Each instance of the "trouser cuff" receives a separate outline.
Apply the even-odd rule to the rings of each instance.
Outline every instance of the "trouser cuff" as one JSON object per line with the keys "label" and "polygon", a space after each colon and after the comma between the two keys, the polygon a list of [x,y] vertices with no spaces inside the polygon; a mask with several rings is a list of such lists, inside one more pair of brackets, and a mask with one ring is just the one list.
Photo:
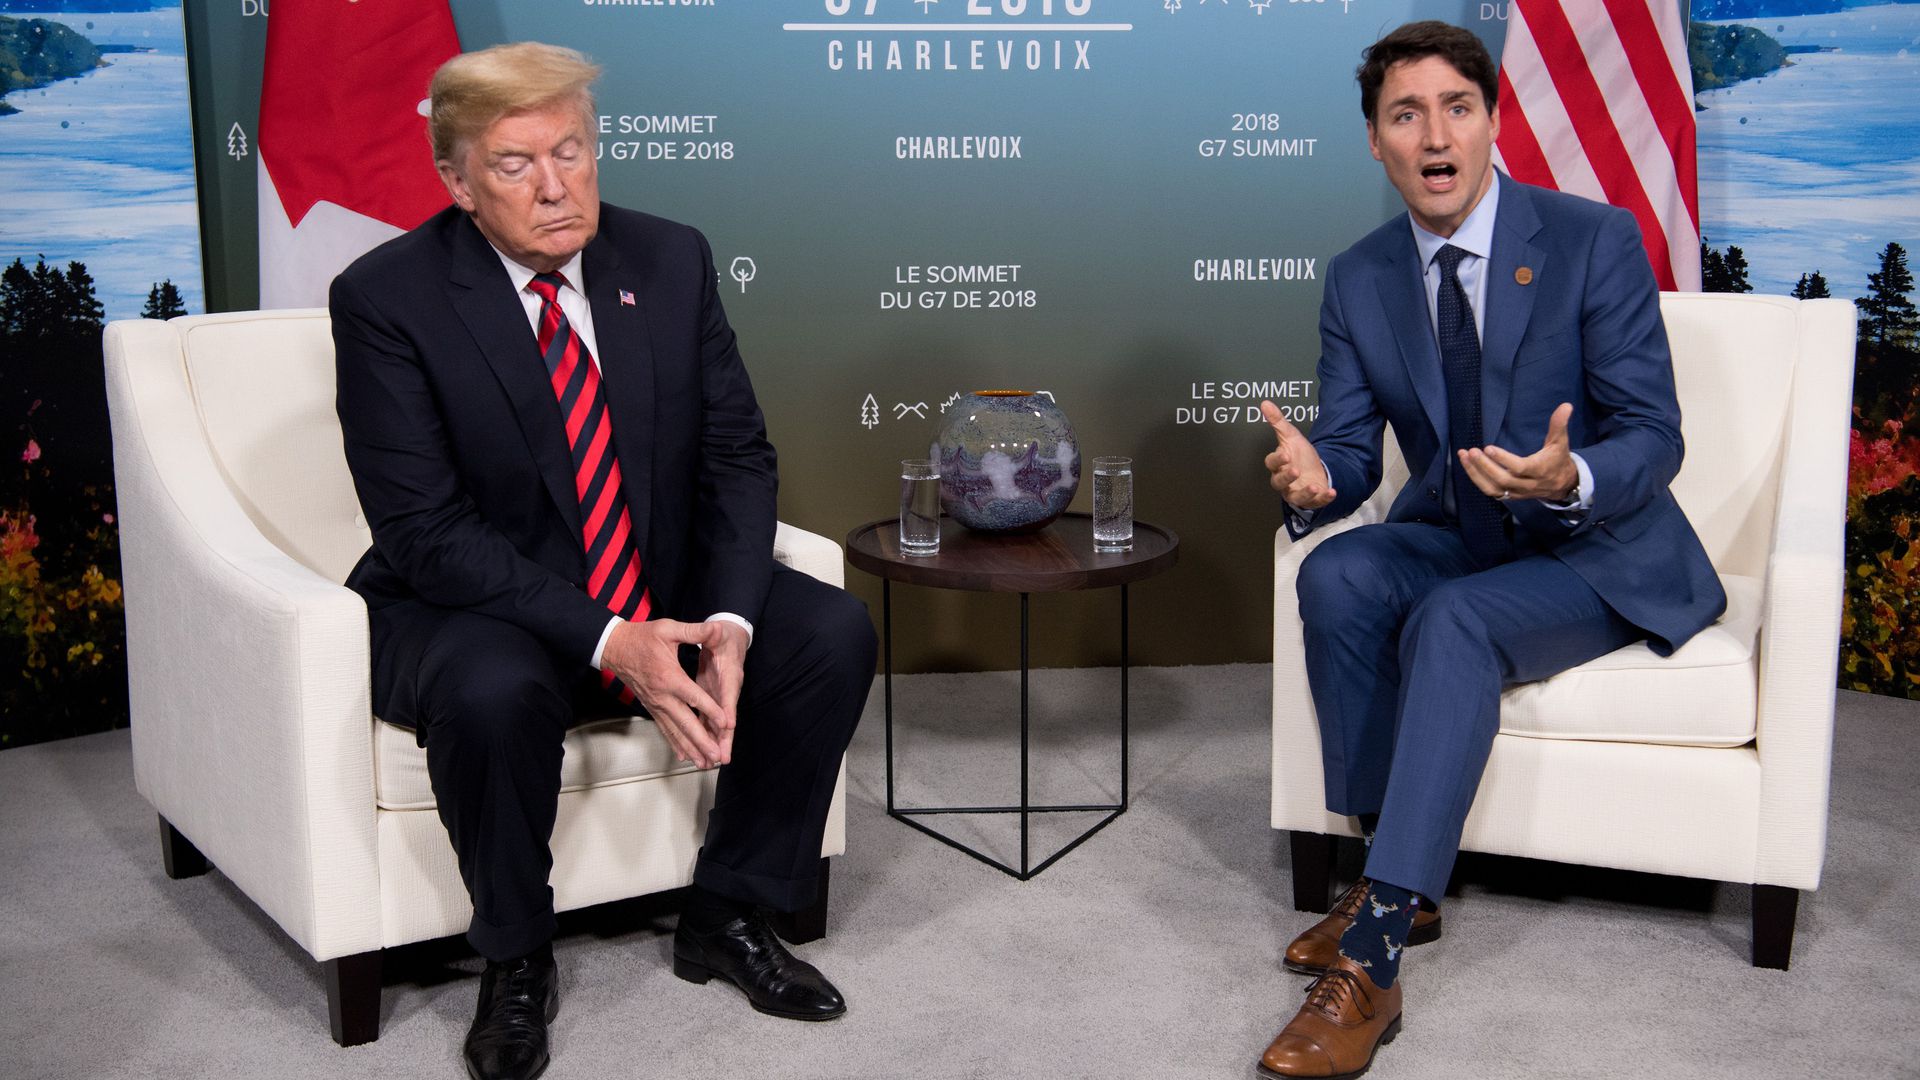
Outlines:
{"label": "trouser cuff", "polygon": [[781,912],[797,911],[812,905],[818,897],[818,860],[809,863],[816,870],[804,877],[776,877],[739,870],[709,859],[703,852],[696,862],[693,879],[695,884],[727,898]]}
{"label": "trouser cuff", "polygon": [[477,913],[472,919],[466,937],[476,952],[489,961],[501,962],[524,956],[552,940],[557,930],[557,918],[550,909],[534,917],[507,925],[495,925],[485,922]]}
{"label": "trouser cuff", "polygon": [[1365,876],[1372,880],[1394,885],[1430,899],[1436,904],[1444,896],[1454,860],[1451,856],[1443,858],[1432,855],[1412,855],[1390,849],[1383,851],[1381,834],[1376,832],[1374,842],[1368,853],[1364,869]]}

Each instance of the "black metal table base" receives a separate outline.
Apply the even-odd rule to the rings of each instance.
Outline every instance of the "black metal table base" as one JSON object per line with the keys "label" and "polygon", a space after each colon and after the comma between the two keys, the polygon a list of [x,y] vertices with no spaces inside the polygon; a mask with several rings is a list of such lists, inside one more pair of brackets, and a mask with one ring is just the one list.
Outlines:
{"label": "black metal table base", "polygon": [[[884,712],[885,716],[887,814],[953,848],[1022,881],[1032,879],[1126,812],[1129,799],[1128,720],[1128,640],[1129,602],[1127,585],[1120,585],[1120,799],[1118,803],[1034,805],[1029,796],[1030,715],[1029,708],[1029,593],[1020,593],[1020,801],[1018,805],[903,807],[896,805],[893,734],[891,580],[883,579]],[[1017,868],[978,850],[922,822],[917,817],[957,814],[1019,814],[1020,861]],[[1030,859],[1031,814],[1104,811],[1104,817],[1034,865]]]}

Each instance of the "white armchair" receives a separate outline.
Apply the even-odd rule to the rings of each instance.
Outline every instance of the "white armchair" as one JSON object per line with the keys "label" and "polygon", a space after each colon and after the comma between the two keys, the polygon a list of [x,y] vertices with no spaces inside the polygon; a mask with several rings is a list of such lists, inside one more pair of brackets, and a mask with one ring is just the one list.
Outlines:
{"label": "white armchair", "polygon": [[[334,355],[327,312],[309,309],[114,322],[104,334],[126,603],[134,767],[138,789],[159,811],[167,872],[177,878],[204,871],[208,859],[323,966],[333,1037],[344,1046],[377,1038],[382,949],[465,931],[471,911],[413,735],[371,717],[366,609],[341,583],[371,540],[346,467],[334,404]],[[561,911],[688,885],[716,775],[677,761],[649,724],[617,719],[577,729],[566,738],[551,882]],[[842,552],[835,542],[781,524],[774,556],[837,587],[843,580]],[[827,824],[822,858],[844,852],[844,769]],[[797,941],[824,933],[825,861],[820,902],[782,928]]]}
{"label": "white armchair", "polygon": [[[1742,295],[1663,294],[1660,301],[1672,348],[1687,454],[1672,490],[1700,536],[1729,596],[1722,620],[1664,660],[1640,643],[1540,682],[1512,687],[1502,696],[1501,727],[1464,832],[1462,849],[1753,885],[1753,964],[1784,969],[1789,961],[1799,891],[1818,888],[1824,852],[1843,581],[1843,545],[1855,322],[1850,302]],[[1325,809],[1319,734],[1307,682],[1294,580],[1302,560],[1327,534],[1380,519],[1408,474],[1388,433],[1388,467],[1379,491],[1349,519],[1293,544],[1282,529],[1275,539],[1272,826],[1290,832],[1296,908],[1327,911],[1332,836],[1357,835],[1352,821]]]}

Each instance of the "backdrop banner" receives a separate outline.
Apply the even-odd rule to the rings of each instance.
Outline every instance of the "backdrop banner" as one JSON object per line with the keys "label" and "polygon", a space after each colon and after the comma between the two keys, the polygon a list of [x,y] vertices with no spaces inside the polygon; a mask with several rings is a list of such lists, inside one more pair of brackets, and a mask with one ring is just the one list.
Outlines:
{"label": "backdrop banner", "polygon": [[[838,539],[857,524],[896,513],[898,458],[924,454],[956,393],[1001,386],[1048,392],[1074,423],[1084,453],[1135,457],[1138,515],[1182,534],[1181,565],[1135,590],[1134,660],[1151,664],[1263,660],[1270,652],[1271,542],[1280,517],[1259,462],[1273,441],[1256,408],[1265,397],[1308,426],[1316,414],[1317,311],[1328,259],[1402,207],[1368,152],[1353,74],[1361,49],[1400,22],[1433,17],[1473,28],[1499,57],[1514,4],[1476,0],[452,0],[461,48],[532,38],[578,47],[607,67],[599,88],[601,183],[607,200],[695,224],[712,239],[720,283],[782,458],[782,518]],[[1821,268],[1839,296],[1899,290],[1867,282],[1888,240],[1913,241],[1916,141],[1902,138],[1910,112],[1863,105],[1851,86],[1883,103],[1920,87],[1906,44],[1920,7],[1861,6],[1854,0],[1696,0],[1687,45],[1700,105],[1700,224],[1712,243],[1744,245],[1760,290],[1781,292]],[[255,131],[269,0],[188,0],[211,308],[258,304]],[[1014,598],[905,590],[896,600],[896,662],[904,669],[1015,666]],[[1117,597],[1094,594],[1043,597],[1034,607],[1037,664],[1117,662]],[[1876,689],[1920,684],[1920,630],[1908,650],[1882,659]],[[1707,288],[1748,288],[1746,260],[1730,275],[1718,250],[1707,257]],[[1905,548],[1891,546],[1866,578],[1904,598],[1914,590],[1889,569]],[[848,585],[878,607],[878,583],[854,571]],[[1837,211],[1863,227],[1828,228],[1818,218]],[[1909,470],[1886,483],[1920,491]]]}
{"label": "backdrop banner", "polygon": [[[598,89],[601,187],[606,200],[694,224],[710,236],[726,304],[782,457],[782,519],[841,540],[857,524],[896,513],[898,459],[925,455],[946,407],[965,391],[1006,386],[1049,393],[1074,424],[1084,453],[1135,457],[1138,515],[1183,535],[1181,565],[1137,590],[1133,660],[1151,664],[1260,660],[1269,650],[1271,541],[1280,519],[1259,461],[1274,441],[1257,410],[1265,397],[1305,424],[1316,414],[1317,309],[1327,260],[1401,207],[1368,153],[1353,73],[1361,50],[1388,27],[1413,18],[1440,17],[1472,26],[1498,55],[1505,5],[1402,0],[806,0],[792,3],[452,0],[462,49],[532,38],[577,47],[607,67]],[[226,134],[256,129],[266,0],[190,2],[200,136],[209,217],[214,308],[255,307],[257,161]],[[902,668],[1014,666],[1014,598],[914,591],[896,598],[896,661]],[[1117,662],[1117,596],[1048,596],[1035,605],[1035,661],[1043,665]],[[878,583],[852,571],[848,585],[878,607]]]}

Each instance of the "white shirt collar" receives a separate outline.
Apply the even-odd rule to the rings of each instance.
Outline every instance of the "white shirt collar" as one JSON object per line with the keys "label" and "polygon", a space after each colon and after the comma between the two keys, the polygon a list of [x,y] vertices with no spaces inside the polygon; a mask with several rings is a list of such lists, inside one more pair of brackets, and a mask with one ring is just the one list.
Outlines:
{"label": "white shirt collar", "polygon": [[[493,248],[508,273],[517,293],[523,292],[536,275],[536,271],[517,262],[495,247]],[[574,256],[557,271],[565,278],[569,287],[584,296],[584,283],[582,266],[583,252],[576,252]]]}
{"label": "white shirt collar", "polygon": [[1409,221],[1421,260],[1420,264],[1423,269],[1430,265],[1442,247],[1450,244],[1482,259],[1490,258],[1500,193],[1500,173],[1492,169],[1492,181],[1488,190],[1466,219],[1451,237],[1442,237],[1425,229],[1416,222],[1409,211]]}

